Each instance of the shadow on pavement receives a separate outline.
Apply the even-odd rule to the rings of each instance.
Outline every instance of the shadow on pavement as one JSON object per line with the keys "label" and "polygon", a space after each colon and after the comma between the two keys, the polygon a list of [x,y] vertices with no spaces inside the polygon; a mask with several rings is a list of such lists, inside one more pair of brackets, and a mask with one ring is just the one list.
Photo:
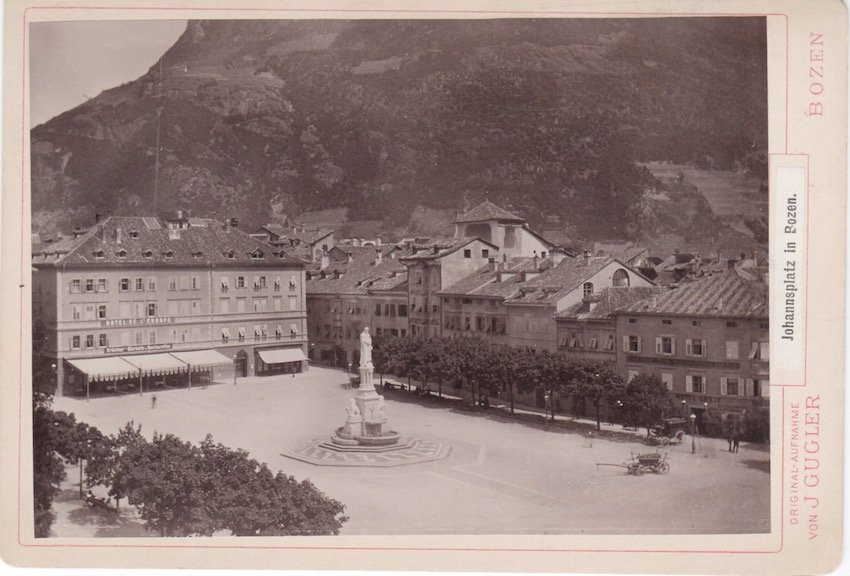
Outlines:
{"label": "shadow on pavement", "polygon": [[759,460],[747,459],[739,462],[746,467],[768,473],[770,472],[770,460]]}

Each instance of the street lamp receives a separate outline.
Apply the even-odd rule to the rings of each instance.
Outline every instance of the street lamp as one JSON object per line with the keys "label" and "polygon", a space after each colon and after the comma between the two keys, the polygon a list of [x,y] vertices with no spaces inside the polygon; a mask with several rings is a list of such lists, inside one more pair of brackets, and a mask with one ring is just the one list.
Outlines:
{"label": "street lamp", "polygon": [[682,403],[683,417],[687,418],[687,404],[686,400],[682,400]]}
{"label": "street lamp", "polygon": [[695,454],[695,445],[696,415],[692,412],[689,417],[691,429],[692,443],[692,454]]}

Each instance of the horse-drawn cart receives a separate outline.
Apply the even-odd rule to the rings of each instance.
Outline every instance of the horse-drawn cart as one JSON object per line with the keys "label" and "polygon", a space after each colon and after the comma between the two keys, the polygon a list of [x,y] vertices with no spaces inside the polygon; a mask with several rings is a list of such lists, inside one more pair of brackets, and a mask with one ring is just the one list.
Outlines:
{"label": "horse-drawn cart", "polygon": [[666,446],[672,444],[679,444],[684,441],[687,427],[687,421],[682,418],[665,418],[661,423],[657,424],[650,429],[647,444]]}
{"label": "horse-drawn cart", "polygon": [[667,453],[662,454],[658,452],[652,453],[632,453],[630,460],[622,464],[615,464],[597,463],[597,470],[599,466],[614,466],[626,468],[628,474],[639,476],[647,472],[652,472],[663,475],[669,472],[670,466],[667,460]]}

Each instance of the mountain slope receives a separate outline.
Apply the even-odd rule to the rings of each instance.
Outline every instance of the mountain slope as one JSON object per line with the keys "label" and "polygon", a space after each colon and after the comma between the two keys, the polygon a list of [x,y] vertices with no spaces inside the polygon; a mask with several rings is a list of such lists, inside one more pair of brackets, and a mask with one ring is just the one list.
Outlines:
{"label": "mountain slope", "polygon": [[[637,162],[660,160],[727,169],[745,167],[763,177],[767,134],[765,28],[764,19],[669,19],[417,21],[191,21],[182,37],[143,78],[110,90],[32,130],[33,226],[76,224],[95,210],[123,213],[186,208],[201,216],[237,216],[248,226],[311,209],[345,205],[352,220],[384,219],[388,226],[404,225],[417,205],[457,210],[488,192],[492,200],[523,212],[533,224],[556,215],[574,235],[633,238],[694,229],[693,218],[671,218],[677,205],[663,206],[664,218],[654,218],[646,193],[664,186]],[[709,238],[723,229],[697,193],[684,200]],[[160,163],[156,180],[157,113],[160,119]]]}

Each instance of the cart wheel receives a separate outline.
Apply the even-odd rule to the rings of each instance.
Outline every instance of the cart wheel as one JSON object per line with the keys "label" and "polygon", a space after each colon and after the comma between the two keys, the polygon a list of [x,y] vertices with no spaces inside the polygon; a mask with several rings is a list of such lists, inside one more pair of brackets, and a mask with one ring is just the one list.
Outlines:
{"label": "cart wheel", "polygon": [[683,431],[678,431],[675,436],[677,443],[682,443],[684,440],[685,436],[685,432]]}
{"label": "cart wheel", "polygon": [[638,464],[635,468],[634,473],[635,476],[641,476],[644,472],[643,466],[639,465]]}
{"label": "cart wheel", "polygon": [[656,474],[667,474],[669,471],[669,464],[666,462],[663,462],[659,463],[655,470]]}
{"label": "cart wheel", "polygon": [[661,446],[668,446],[670,442],[670,438],[668,437],[663,437],[660,442]]}

